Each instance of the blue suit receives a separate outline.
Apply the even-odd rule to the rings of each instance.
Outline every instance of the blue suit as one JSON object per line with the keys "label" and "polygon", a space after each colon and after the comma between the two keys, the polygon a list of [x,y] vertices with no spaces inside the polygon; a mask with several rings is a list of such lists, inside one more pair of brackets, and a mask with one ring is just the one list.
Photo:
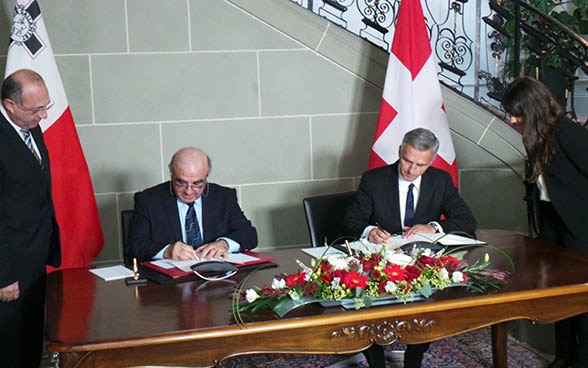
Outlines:
{"label": "blue suit", "polygon": [[[130,224],[128,244],[125,254],[127,258],[136,258],[140,261],[150,260],[167,245],[183,240],[177,204],[177,199],[172,193],[169,181],[163,183],[135,194],[134,200],[135,214]],[[209,182],[202,196],[202,214],[203,240],[205,244],[215,241],[221,237],[229,238],[239,243],[241,247],[241,251],[255,248],[258,242],[257,231],[243,213],[238,203],[235,190]]]}

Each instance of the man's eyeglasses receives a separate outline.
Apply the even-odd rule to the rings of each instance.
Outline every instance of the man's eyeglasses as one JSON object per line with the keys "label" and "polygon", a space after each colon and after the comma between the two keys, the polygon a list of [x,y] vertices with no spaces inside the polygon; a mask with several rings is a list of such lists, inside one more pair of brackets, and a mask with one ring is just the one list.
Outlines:
{"label": "man's eyeglasses", "polygon": [[42,112],[46,112],[52,108],[55,104],[55,102],[51,101],[48,105],[40,107],[29,108],[15,102],[15,105],[19,107],[22,111],[28,112],[33,114],[36,115]]}
{"label": "man's eyeglasses", "polygon": [[201,190],[206,185],[207,179],[200,180],[192,183],[190,183],[184,180],[177,178],[173,178],[172,181],[175,186],[182,189]]}

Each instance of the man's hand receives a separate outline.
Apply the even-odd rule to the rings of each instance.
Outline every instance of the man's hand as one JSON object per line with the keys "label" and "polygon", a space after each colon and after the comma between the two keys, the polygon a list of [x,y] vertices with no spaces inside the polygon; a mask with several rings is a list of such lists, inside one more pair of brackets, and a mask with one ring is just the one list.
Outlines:
{"label": "man's hand", "polygon": [[200,259],[215,258],[221,257],[224,258],[228,257],[229,246],[226,240],[220,240],[205,244],[197,249],[197,255]]}
{"label": "man's hand", "polygon": [[403,238],[409,238],[418,233],[436,233],[436,229],[433,225],[429,224],[418,224],[409,228],[405,226],[404,231]]}
{"label": "man's hand", "polygon": [[367,238],[369,242],[377,244],[385,243],[389,243],[389,240],[391,236],[392,235],[385,230],[377,227],[374,227],[370,232]]}
{"label": "man's hand", "polygon": [[0,301],[3,302],[9,302],[17,300],[20,296],[19,285],[18,281],[14,282],[14,283],[7,286],[3,288],[0,288]]}
{"label": "man's hand", "polygon": [[197,257],[196,251],[194,250],[192,246],[186,244],[178,240],[177,242],[167,247],[163,255],[164,259],[181,260],[185,260],[196,259]]}

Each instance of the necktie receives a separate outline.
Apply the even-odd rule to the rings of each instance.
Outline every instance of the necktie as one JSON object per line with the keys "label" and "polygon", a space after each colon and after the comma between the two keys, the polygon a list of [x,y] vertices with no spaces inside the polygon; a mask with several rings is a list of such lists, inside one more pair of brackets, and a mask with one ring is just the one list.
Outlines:
{"label": "necktie", "polygon": [[204,243],[203,242],[199,227],[195,209],[194,208],[194,203],[191,203],[187,212],[185,221],[186,237],[186,243],[191,246],[195,249]]}
{"label": "necktie", "polygon": [[23,134],[24,141],[28,148],[39,163],[39,164],[43,164],[42,163],[41,159],[35,150],[32,144],[32,141],[30,131],[26,129],[20,129],[22,136]]}
{"label": "necktie", "polygon": [[414,201],[413,192],[414,184],[410,183],[408,191],[406,201],[406,205],[404,222],[404,226],[409,227],[413,226],[414,216]]}

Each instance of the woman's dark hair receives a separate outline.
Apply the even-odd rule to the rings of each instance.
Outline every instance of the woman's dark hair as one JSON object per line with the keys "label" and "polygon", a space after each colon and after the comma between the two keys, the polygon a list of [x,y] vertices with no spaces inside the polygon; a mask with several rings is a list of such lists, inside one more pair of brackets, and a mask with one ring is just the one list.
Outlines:
{"label": "woman's dark hair", "polygon": [[560,119],[564,114],[563,109],[554,98],[547,87],[539,81],[529,77],[521,77],[514,80],[507,88],[503,95],[501,103],[505,111],[512,116],[522,118],[524,122],[522,136],[522,140],[526,150],[531,167],[531,172],[527,180],[531,182],[535,182],[552,160],[556,152],[555,129]]}

